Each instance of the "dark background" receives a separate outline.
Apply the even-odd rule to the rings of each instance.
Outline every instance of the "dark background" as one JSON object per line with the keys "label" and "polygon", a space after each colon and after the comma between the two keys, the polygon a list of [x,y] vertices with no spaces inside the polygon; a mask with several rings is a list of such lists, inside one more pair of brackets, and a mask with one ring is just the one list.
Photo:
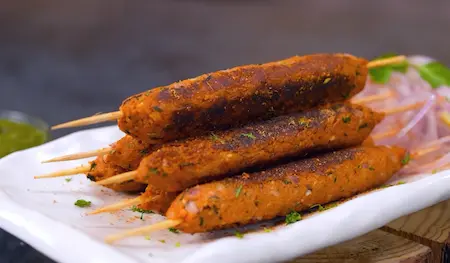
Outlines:
{"label": "dark background", "polygon": [[[123,99],[130,95],[160,85],[166,85],[178,80],[241,64],[266,62],[300,54],[319,52],[346,52],[369,58],[391,51],[404,54],[424,54],[437,58],[446,65],[450,64],[450,14],[450,1],[441,0],[429,1],[410,0],[344,1],[220,0],[183,0],[111,1],[89,0],[67,1],[6,1],[0,0],[0,108],[18,110],[37,116],[52,124],[103,112],[116,110]],[[7,234],[0,232],[0,262],[46,262],[43,257]],[[52,136],[56,137],[75,131],[71,129],[55,132]]]}

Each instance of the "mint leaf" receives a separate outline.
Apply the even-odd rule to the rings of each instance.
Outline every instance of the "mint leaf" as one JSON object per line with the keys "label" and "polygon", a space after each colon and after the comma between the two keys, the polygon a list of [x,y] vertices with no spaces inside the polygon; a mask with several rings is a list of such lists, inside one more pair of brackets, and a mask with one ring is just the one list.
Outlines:
{"label": "mint leaf", "polygon": [[450,69],[444,65],[438,62],[431,62],[421,66],[416,66],[417,69],[422,79],[426,81],[434,88],[444,85],[450,86]]}
{"label": "mint leaf", "polygon": [[[409,62],[405,61],[404,62],[397,64],[380,67],[369,69],[369,73],[372,79],[375,83],[384,84],[388,82],[393,71],[404,73],[407,71],[408,67],[408,63]],[[388,53],[383,55],[376,58],[375,59],[375,60],[398,56],[398,54],[392,53]]]}
{"label": "mint leaf", "polygon": [[380,68],[375,68],[369,69],[369,73],[371,77],[372,80],[376,83],[380,84],[384,84],[388,82],[392,73],[392,69],[388,67],[378,67]]}

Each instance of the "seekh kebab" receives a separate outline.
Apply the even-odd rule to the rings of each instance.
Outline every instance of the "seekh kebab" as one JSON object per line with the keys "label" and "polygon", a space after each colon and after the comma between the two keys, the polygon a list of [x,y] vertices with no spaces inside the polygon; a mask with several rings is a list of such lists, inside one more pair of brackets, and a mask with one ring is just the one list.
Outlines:
{"label": "seekh kebab", "polygon": [[[112,118],[118,119],[119,128],[126,133],[142,141],[157,144],[207,133],[213,130],[227,129],[245,124],[251,121],[261,120],[308,109],[325,104],[346,101],[363,89],[366,81],[368,69],[368,60],[346,54],[315,54],[304,56],[296,56],[284,60],[257,65],[247,65],[202,75],[198,77],[177,82],[166,86],[155,88],[128,98],[122,104],[119,112],[111,113]],[[59,128],[79,125],[72,123],[55,126],[54,128]],[[103,120],[107,119],[107,115],[101,115],[94,118]]]}
{"label": "seekh kebab", "polygon": [[173,201],[166,214],[168,220],[155,225],[140,228],[107,237],[106,241],[110,243],[126,237],[141,234],[158,229],[158,225],[165,228],[174,227],[186,233],[199,233],[257,222],[274,218],[278,216],[284,216],[293,211],[301,211],[309,209],[312,205],[323,204],[349,197],[382,185],[390,179],[403,166],[402,161],[405,156],[405,149],[397,147],[375,146],[361,146],[327,153],[277,166],[264,171],[237,176],[196,186],[185,190]]}

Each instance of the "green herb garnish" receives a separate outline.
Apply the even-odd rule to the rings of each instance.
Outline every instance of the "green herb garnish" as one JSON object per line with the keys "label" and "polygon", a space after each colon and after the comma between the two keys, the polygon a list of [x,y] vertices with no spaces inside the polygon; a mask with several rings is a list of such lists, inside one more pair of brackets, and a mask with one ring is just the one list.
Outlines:
{"label": "green herb garnish", "polygon": [[215,142],[217,141],[223,144],[225,143],[222,139],[215,134],[213,133],[211,133],[211,139]]}
{"label": "green herb garnish", "polygon": [[444,65],[438,62],[431,62],[421,66],[414,66],[418,71],[422,79],[423,79],[429,83],[432,87],[432,88],[436,88],[443,85],[448,86],[450,86],[450,69]]}
{"label": "green herb garnish", "polygon": [[176,242],[175,247],[180,247],[181,246],[180,242]]}
{"label": "green herb garnish", "polygon": [[69,178],[65,178],[65,180],[66,182],[70,182],[72,179],[70,176]]}
{"label": "green herb garnish", "polygon": [[[390,65],[369,69],[369,73],[371,77],[372,80],[377,83],[384,84],[388,82],[393,71],[394,72],[395,71],[405,73],[408,67],[408,63],[409,62],[405,61],[394,65]],[[377,59],[383,59],[396,56],[398,55],[393,53],[389,53],[376,58]]]}
{"label": "green herb garnish", "polygon": [[204,218],[202,217],[200,217],[199,220],[199,225],[202,226],[203,226],[204,222]]}
{"label": "green herb garnish", "polygon": [[331,78],[326,78],[323,82],[323,84],[326,84],[330,82],[331,80]]}
{"label": "green herb garnish", "polygon": [[132,212],[145,213],[155,213],[152,210],[148,210],[137,207],[136,206],[132,206],[131,210]]}
{"label": "green herb garnish", "polygon": [[410,153],[408,152],[407,151],[404,157],[401,161],[402,164],[405,165],[409,163],[410,159]]}
{"label": "green herb garnish", "polygon": [[351,121],[351,117],[349,116],[344,116],[346,117],[342,117],[342,121],[345,123],[349,123]]}
{"label": "green herb garnish", "polygon": [[285,221],[286,224],[291,224],[301,220],[302,219],[300,214],[298,212],[294,211],[291,212],[286,216]]}
{"label": "green herb garnish", "polygon": [[273,231],[272,230],[272,229],[264,227],[264,232],[268,233]]}
{"label": "green herb garnish", "polygon": [[141,156],[142,155],[146,155],[149,154],[149,150],[148,149],[144,149],[140,151]]}
{"label": "green herb garnish", "polygon": [[257,138],[251,133],[242,133],[244,134],[240,134],[242,135],[240,136],[247,137],[254,140],[255,139]]}
{"label": "green herb garnish", "polygon": [[241,185],[240,185],[236,188],[235,192],[235,196],[236,198],[239,197],[240,194],[243,186]]}
{"label": "green herb garnish", "polygon": [[79,207],[83,207],[82,208],[86,207],[90,207],[91,205],[91,201],[87,201],[83,199],[79,199],[73,204]]}
{"label": "green herb garnish", "polygon": [[175,228],[172,227],[168,229],[170,232],[177,234],[179,233],[179,230]]}
{"label": "green herb garnish", "polygon": [[159,170],[156,168],[150,168],[149,171],[149,173],[158,174],[159,174]]}
{"label": "green herb garnish", "polygon": [[358,131],[364,128],[367,128],[368,127],[368,123],[364,123],[362,124],[358,127]]}
{"label": "green herb garnish", "polygon": [[244,236],[244,234],[243,234],[238,231],[236,231],[235,234],[236,237],[240,239],[242,239]]}
{"label": "green herb garnish", "polygon": [[153,106],[153,109],[158,112],[162,112],[163,110],[158,106]]}
{"label": "green herb garnish", "polygon": [[371,166],[368,168],[370,171],[374,171],[375,169],[375,168]]}
{"label": "green herb garnish", "polygon": [[285,184],[291,184],[291,181],[286,179],[284,179],[283,182]]}
{"label": "green herb garnish", "polygon": [[95,170],[95,167],[98,165],[94,162],[92,162],[90,166],[90,170],[91,172],[94,168]]}
{"label": "green herb garnish", "polygon": [[145,237],[146,240],[150,240],[150,236],[148,235],[146,236]]}
{"label": "green herb garnish", "polygon": [[407,183],[404,181],[400,181],[396,184],[399,185],[401,185]]}
{"label": "green herb garnish", "polygon": [[162,239],[163,240],[159,240],[159,242],[164,243],[166,243],[166,241]]}
{"label": "green herb garnish", "polygon": [[322,211],[326,210],[321,204],[318,204],[311,206],[310,209],[316,208],[316,206],[318,211]]}

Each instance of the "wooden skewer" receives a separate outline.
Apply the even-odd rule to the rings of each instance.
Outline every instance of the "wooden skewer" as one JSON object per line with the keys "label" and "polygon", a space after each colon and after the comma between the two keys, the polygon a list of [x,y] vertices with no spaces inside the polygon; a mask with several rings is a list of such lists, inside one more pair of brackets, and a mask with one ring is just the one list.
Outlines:
{"label": "wooden skewer", "polygon": [[[84,167],[80,167],[63,170],[49,174],[37,176],[33,177],[36,179],[49,178],[65,176],[72,175],[80,173],[85,173],[89,171],[91,167]],[[106,185],[114,183],[122,182],[128,180],[132,180],[136,174],[136,171],[131,171],[125,173],[96,182],[96,184],[102,185]],[[397,129],[393,129],[386,132],[372,135],[372,139],[376,140],[385,138],[391,136],[395,135],[399,130]],[[61,158],[63,157],[58,157]]]}
{"label": "wooden skewer", "polygon": [[367,64],[367,68],[372,68],[384,66],[389,65],[398,64],[402,63],[406,61],[406,57],[402,55],[401,56],[389,57],[391,58],[378,59],[371,61]]}
{"label": "wooden skewer", "polygon": [[113,149],[110,147],[106,148],[104,148],[91,151],[67,155],[58,157],[43,161],[40,163],[47,163],[54,162],[65,161],[81,159],[86,158],[103,155],[108,153]]}
{"label": "wooden skewer", "polygon": [[55,177],[59,177],[77,174],[85,173],[90,171],[91,167],[89,166],[79,166],[79,167],[63,170],[48,174],[41,175],[37,176],[34,176],[34,179],[51,178]]}
{"label": "wooden skewer", "polygon": [[121,111],[115,111],[117,112],[112,112],[108,113],[95,115],[93,116],[80,119],[64,123],[51,127],[51,130],[55,130],[57,129],[73,127],[81,126],[98,123],[117,120],[118,119],[122,117],[123,115]]}
{"label": "wooden skewer", "polygon": [[[132,172],[128,172],[114,176],[108,178],[103,180],[97,181],[96,183],[100,185],[106,185],[116,183],[120,183],[129,180],[133,180],[135,175],[137,174],[137,171],[130,171]],[[416,109],[421,107],[424,103],[425,102],[421,102],[413,104],[412,104],[399,107],[390,109],[386,111],[385,110],[386,115],[396,114],[397,113],[401,112]],[[374,135],[378,137],[378,139],[390,135],[383,134],[379,134],[381,135]],[[388,131],[391,132],[393,131]]]}
{"label": "wooden skewer", "polygon": [[397,134],[400,130],[401,129],[396,128],[395,129],[387,130],[389,131],[379,133],[372,136],[371,136],[373,140],[378,140],[393,136]]}
{"label": "wooden skewer", "polygon": [[183,222],[180,220],[164,220],[166,221],[159,222],[155,224],[138,228],[128,231],[116,234],[111,235],[105,238],[105,242],[109,243],[110,244],[118,240],[123,239],[127,237],[146,234],[156,231],[166,229],[177,226],[178,225]]}
{"label": "wooden skewer", "polygon": [[394,95],[392,91],[388,91],[381,94],[373,95],[360,98],[356,98],[350,101],[353,103],[358,104],[363,104],[381,100],[384,100],[389,98],[393,96]]}
{"label": "wooden skewer", "polygon": [[139,205],[139,204],[148,202],[152,201],[155,197],[149,197],[147,198],[140,196],[139,197],[122,201],[118,203],[107,206],[91,211],[86,214],[91,215],[107,212],[110,212],[118,210],[135,205]]}
{"label": "wooden skewer", "polygon": [[[92,157],[97,156],[99,156],[110,152],[114,148],[109,147],[108,148],[104,148],[91,151],[73,154],[58,157],[44,161],[41,162],[44,163],[57,162],[64,161],[75,160]],[[352,100],[352,103],[358,104],[362,104],[376,101],[383,100],[389,98],[393,96],[393,92],[392,91],[388,91],[386,92],[381,94],[373,95],[356,99]]]}
{"label": "wooden skewer", "polygon": [[96,184],[103,185],[113,184],[118,182],[122,182],[130,180],[133,180],[136,175],[137,175],[137,171],[129,171],[131,172],[127,172],[99,181],[97,181]]}
{"label": "wooden skewer", "polygon": [[[81,126],[98,123],[117,120],[123,116],[123,113],[120,111],[116,111],[114,112],[100,114],[64,123],[51,127],[52,130],[64,128],[74,127]],[[395,57],[387,58],[383,59],[379,59],[372,61],[367,64],[367,68],[371,68],[402,63],[406,60],[406,56],[397,56]]]}
{"label": "wooden skewer", "polygon": [[426,103],[424,102],[419,102],[411,104],[410,104],[394,108],[383,111],[386,115],[390,115],[394,114],[411,110],[419,109],[421,107]]}

